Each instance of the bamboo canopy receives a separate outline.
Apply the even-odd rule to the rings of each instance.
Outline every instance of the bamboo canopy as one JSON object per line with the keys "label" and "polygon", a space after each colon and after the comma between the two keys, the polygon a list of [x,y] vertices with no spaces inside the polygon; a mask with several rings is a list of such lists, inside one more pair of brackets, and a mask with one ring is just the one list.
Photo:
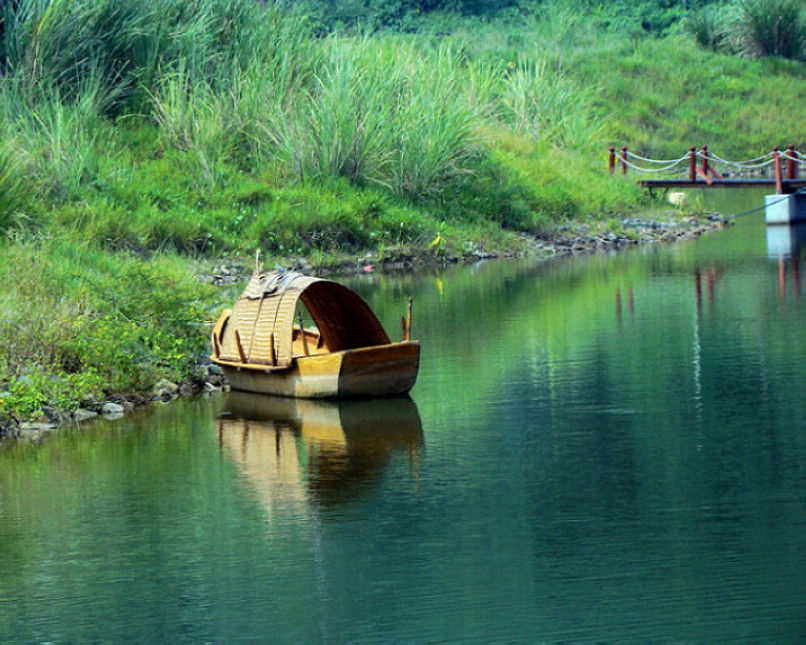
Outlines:
{"label": "bamboo canopy", "polygon": [[345,287],[329,280],[307,276],[292,271],[255,274],[233,308],[231,316],[221,334],[220,358],[226,361],[263,365],[268,369],[286,369],[293,361],[292,347],[294,335],[295,312],[300,299],[307,309],[320,333],[321,343],[331,352],[388,344],[390,340],[376,316],[359,296]]}

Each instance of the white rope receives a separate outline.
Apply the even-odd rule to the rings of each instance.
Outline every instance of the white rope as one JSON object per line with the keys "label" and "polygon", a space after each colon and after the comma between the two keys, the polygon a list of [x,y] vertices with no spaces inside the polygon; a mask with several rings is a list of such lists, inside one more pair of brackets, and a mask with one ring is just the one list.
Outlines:
{"label": "white rope", "polygon": [[750,170],[762,168],[772,165],[775,161],[774,158],[769,158],[767,161],[755,164],[748,164],[745,162],[734,162],[722,160],[722,159],[711,155],[709,152],[708,156],[697,153],[699,157],[706,159],[711,162],[716,162],[717,164],[721,164],[731,166],[740,170]]}
{"label": "white rope", "polygon": [[689,153],[678,159],[659,160],[649,159],[638,155],[628,150],[627,155],[634,158],[645,162],[652,163],[661,164],[678,163],[688,158],[689,157]]}
{"label": "white rope", "polygon": [[[771,157],[773,156],[772,151],[756,158],[742,161],[733,161],[722,158],[709,151],[708,158],[718,161],[722,163],[735,166],[744,167],[748,164],[752,164]],[[696,154],[702,157],[701,151]]]}
{"label": "white rope", "polygon": [[615,154],[616,159],[639,172],[650,172],[654,173],[663,172],[675,167],[679,164],[681,160],[674,161],[674,162],[662,168],[653,169],[643,168],[633,164],[625,159],[619,154]]}
{"label": "white rope", "polygon": [[[677,159],[655,160],[640,156],[627,150],[625,157],[620,153],[614,153],[615,159],[638,172],[653,173],[665,172],[674,168],[684,161],[691,160],[690,152]],[[727,160],[710,152],[696,151],[695,156],[717,164],[721,164],[744,170],[755,170],[767,167],[775,163],[775,152],[769,152],[756,158],[743,161],[735,161]],[[803,164],[806,160],[801,153],[795,151],[793,156],[787,151],[779,152],[779,158],[788,159]],[[627,156],[647,163],[662,164],[668,164],[661,168],[646,168],[638,166],[630,162]]]}

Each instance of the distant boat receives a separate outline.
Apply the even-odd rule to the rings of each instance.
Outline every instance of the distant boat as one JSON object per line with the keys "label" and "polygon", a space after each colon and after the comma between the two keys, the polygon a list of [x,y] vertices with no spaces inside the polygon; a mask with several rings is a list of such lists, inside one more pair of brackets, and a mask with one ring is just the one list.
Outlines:
{"label": "distant boat", "polygon": [[[402,342],[392,342],[370,307],[353,291],[335,282],[290,271],[282,272],[256,273],[232,309],[223,312],[212,333],[212,361],[222,367],[232,389],[263,394],[302,398],[359,398],[407,394],[415,383],[419,367],[420,344],[410,339],[411,319],[411,300],[407,316],[402,319],[403,338]],[[316,328],[303,328],[298,302],[308,311]]]}

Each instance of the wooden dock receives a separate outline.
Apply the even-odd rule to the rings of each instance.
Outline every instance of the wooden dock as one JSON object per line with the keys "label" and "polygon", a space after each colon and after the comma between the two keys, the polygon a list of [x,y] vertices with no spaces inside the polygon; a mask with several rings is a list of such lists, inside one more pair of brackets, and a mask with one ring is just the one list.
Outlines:
{"label": "wooden dock", "polygon": [[[639,181],[642,187],[650,189],[660,189],[704,187],[716,188],[720,187],[737,188],[752,188],[769,187],[773,189],[777,189],[777,181],[772,178],[733,178],[713,179],[709,182],[699,179],[693,181],[687,178],[679,178],[675,179],[649,179]],[[806,178],[798,179],[781,179],[781,194],[793,194],[806,187]]]}
{"label": "wooden dock", "polygon": [[[723,187],[773,187],[778,195],[795,194],[806,187],[806,179],[800,177],[800,167],[804,162],[804,155],[796,151],[794,144],[790,144],[783,152],[775,145],[770,152],[754,159],[743,161],[729,161],[710,153],[706,144],[699,153],[693,145],[687,153],[676,159],[659,160],[646,158],[629,151],[625,144],[618,154],[614,146],[608,148],[608,172],[614,174],[617,162],[621,167],[621,174],[626,175],[628,166],[638,172],[675,174],[679,176],[671,178],[640,180],[640,186],[650,189],[660,188]],[[773,176],[767,177],[758,177],[768,172]],[[717,164],[721,167],[721,172],[716,169]]]}

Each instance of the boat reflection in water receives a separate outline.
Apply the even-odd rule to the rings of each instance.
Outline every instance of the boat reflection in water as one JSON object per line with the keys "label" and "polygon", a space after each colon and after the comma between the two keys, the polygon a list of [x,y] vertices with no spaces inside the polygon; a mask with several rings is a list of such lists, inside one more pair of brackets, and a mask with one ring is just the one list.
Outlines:
{"label": "boat reflection in water", "polygon": [[233,459],[272,517],[278,509],[303,511],[309,503],[327,505],[351,498],[370,488],[390,462],[402,457],[407,460],[413,480],[417,480],[419,451],[423,448],[423,432],[417,406],[409,397],[350,401],[324,401],[284,398],[238,392],[230,392],[218,423],[218,436],[220,449]]}

